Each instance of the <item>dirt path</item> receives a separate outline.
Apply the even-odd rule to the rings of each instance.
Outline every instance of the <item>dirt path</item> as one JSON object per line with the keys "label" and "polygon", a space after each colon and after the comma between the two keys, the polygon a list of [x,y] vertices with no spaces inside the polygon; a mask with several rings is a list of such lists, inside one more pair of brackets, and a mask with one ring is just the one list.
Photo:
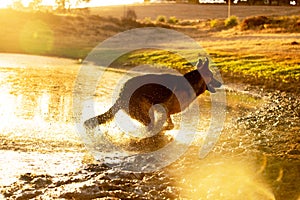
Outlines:
{"label": "dirt path", "polygon": [[[113,16],[118,18],[123,16],[127,9],[132,9],[136,12],[138,19],[143,19],[147,17],[154,19],[159,15],[164,15],[168,17],[173,16],[179,19],[199,20],[202,19],[227,18],[228,14],[228,9],[227,5],[202,5],[180,4],[152,4],[148,5],[141,5],[119,6],[102,7],[96,8],[91,8],[91,14],[98,14],[102,16]],[[271,16],[298,15],[300,12],[300,6],[255,6],[239,5],[231,6],[231,15],[234,15],[240,18],[244,18],[250,16],[255,16],[260,15]]]}

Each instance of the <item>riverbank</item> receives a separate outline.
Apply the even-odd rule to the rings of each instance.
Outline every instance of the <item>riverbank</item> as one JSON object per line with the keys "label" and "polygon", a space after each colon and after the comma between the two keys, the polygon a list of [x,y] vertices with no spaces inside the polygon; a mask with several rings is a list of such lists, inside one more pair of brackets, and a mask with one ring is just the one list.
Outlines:
{"label": "riverbank", "polygon": [[[113,13],[121,7],[106,7],[103,11],[95,9],[90,12],[93,14],[67,15],[60,15],[49,13],[28,13],[9,10],[0,10],[0,22],[3,28],[0,33],[0,52],[22,53],[72,58],[82,61],[94,47],[106,39],[124,31],[135,28],[150,27],[160,27],[173,29],[189,36],[197,41],[205,50],[216,64],[226,81],[254,85],[266,89],[272,89],[299,93],[299,89],[296,85],[300,78],[300,62],[299,58],[300,44],[300,16],[293,16],[294,12],[282,12],[281,7],[257,7],[256,10],[265,9],[273,9],[272,13],[277,11],[279,16],[254,17],[246,18],[256,13],[251,9],[240,18],[232,18],[233,25],[226,26],[226,20],[221,18],[214,18],[223,6],[212,6],[216,11],[211,10],[209,5],[199,7],[185,4],[191,9],[202,9],[210,19],[192,19],[186,20],[176,16],[169,22],[168,16],[161,15],[161,19],[153,19],[154,13],[146,6],[142,7],[145,15],[148,13],[152,18],[139,18],[135,21],[130,18],[118,18],[109,16],[107,9]],[[135,63],[142,61],[150,64],[161,59],[161,55],[152,54],[146,54],[144,58],[136,57]],[[184,68],[184,63],[180,66],[177,59],[168,57],[168,62],[176,68]],[[160,16],[159,10],[165,8],[163,3],[157,11],[157,16]],[[140,10],[133,6],[125,9],[137,9],[139,15]],[[181,9],[178,5],[171,5],[176,9]],[[238,9],[252,8],[248,6],[243,6]],[[281,12],[291,16],[280,16]],[[290,7],[291,11],[299,7]]]}

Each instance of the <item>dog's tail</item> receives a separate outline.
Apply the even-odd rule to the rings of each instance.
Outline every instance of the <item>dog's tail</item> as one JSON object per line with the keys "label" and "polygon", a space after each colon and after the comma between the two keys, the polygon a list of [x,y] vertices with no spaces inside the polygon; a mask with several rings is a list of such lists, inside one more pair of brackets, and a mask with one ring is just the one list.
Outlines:
{"label": "dog's tail", "polygon": [[99,125],[107,122],[113,119],[113,118],[120,108],[119,109],[118,100],[109,110],[102,114],[91,118],[87,120],[84,122],[84,126],[89,129],[93,129]]}

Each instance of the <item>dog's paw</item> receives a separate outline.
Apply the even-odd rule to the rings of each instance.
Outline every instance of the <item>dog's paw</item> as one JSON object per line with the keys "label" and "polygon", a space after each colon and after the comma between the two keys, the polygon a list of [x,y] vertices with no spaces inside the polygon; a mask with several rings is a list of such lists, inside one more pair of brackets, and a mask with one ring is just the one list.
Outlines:
{"label": "dog's paw", "polygon": [[94,118],[91,118],[85,121],[84,123],[84,127],[88,129],[93,129],[99,125],[98,120],[95,116]]}

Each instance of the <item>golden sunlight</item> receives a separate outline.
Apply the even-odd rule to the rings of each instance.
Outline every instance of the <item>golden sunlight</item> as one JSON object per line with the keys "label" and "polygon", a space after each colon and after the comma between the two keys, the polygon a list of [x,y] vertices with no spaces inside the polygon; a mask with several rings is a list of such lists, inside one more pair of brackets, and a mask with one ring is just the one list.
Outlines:
{"label": "golden sunlight", "polygon": [[[116,5],[120,5],[138,3],[142,3],[145,1],[141,0],[116,0],[106,1],[92,0],[88,3],[84,5],[86,5],[89,7],[103,6]],[[12,0],[1,0],[0,3],[0,8],[6,8],[13,4],[14,1]],[[55,0],[42,0],[42,5],[53,6],[55,5]],[[33,1],[31,0],[21,0],[21,4],[22,2],[23,6],[28,7],[29,3]],[[76,5],[75,0],[71,1],[71,5]],[[80,7],[80,4],[79,5]]]}
{"label": "golden sunlight", "polygon": [[33,1],[31,0],[21,0],[21,1],[23,5],[23,6],[28,7],[29,3]]}
{"label": "golden sunlight", "polygon": [[89,4],[87,4],[91,7],[101,6],[116,5],[132,4],[135,3],[142,3],[145,1],[141,0],[119,0],[103,1],[95,0],[91,0]]}
{"label": "golden sunlight", "polygon": [[[190,199],[228,199],[232,200],[247,199],[253,199],[276,200],[273,192],[269,186],[261,176],[259,171],[256,171],[257,168],[255,163],[237,158],[232,158],[208,157],[202,160],[193,160],[196,167],[191,171],[191,167],[178,173],[176,172],[175,177],[177,177],[179,187],[184,188],[188,186],[194,190],[182,190],[182,195]],[[183,166],[187,166],[186,162]]]}
{"label": "golden sunlight", "polygon": [[5,8],[12,4],[12,0],[4,0],[0,1],[0,8]]}
{"label": "golden sunlight", "polygon": [[[10,6],[14,3],[14,0],[1,0],[0,3],[0,8],[6,8]],[[27,7],[32,0],[21,0],[22,5],[26,7]]]}
{"label": "golden sunlight", "polygon": [[55,5],[55,0],[43,0],[41,4],[46,5],[51,5],[49,6],[53,5],[51,6]]}

